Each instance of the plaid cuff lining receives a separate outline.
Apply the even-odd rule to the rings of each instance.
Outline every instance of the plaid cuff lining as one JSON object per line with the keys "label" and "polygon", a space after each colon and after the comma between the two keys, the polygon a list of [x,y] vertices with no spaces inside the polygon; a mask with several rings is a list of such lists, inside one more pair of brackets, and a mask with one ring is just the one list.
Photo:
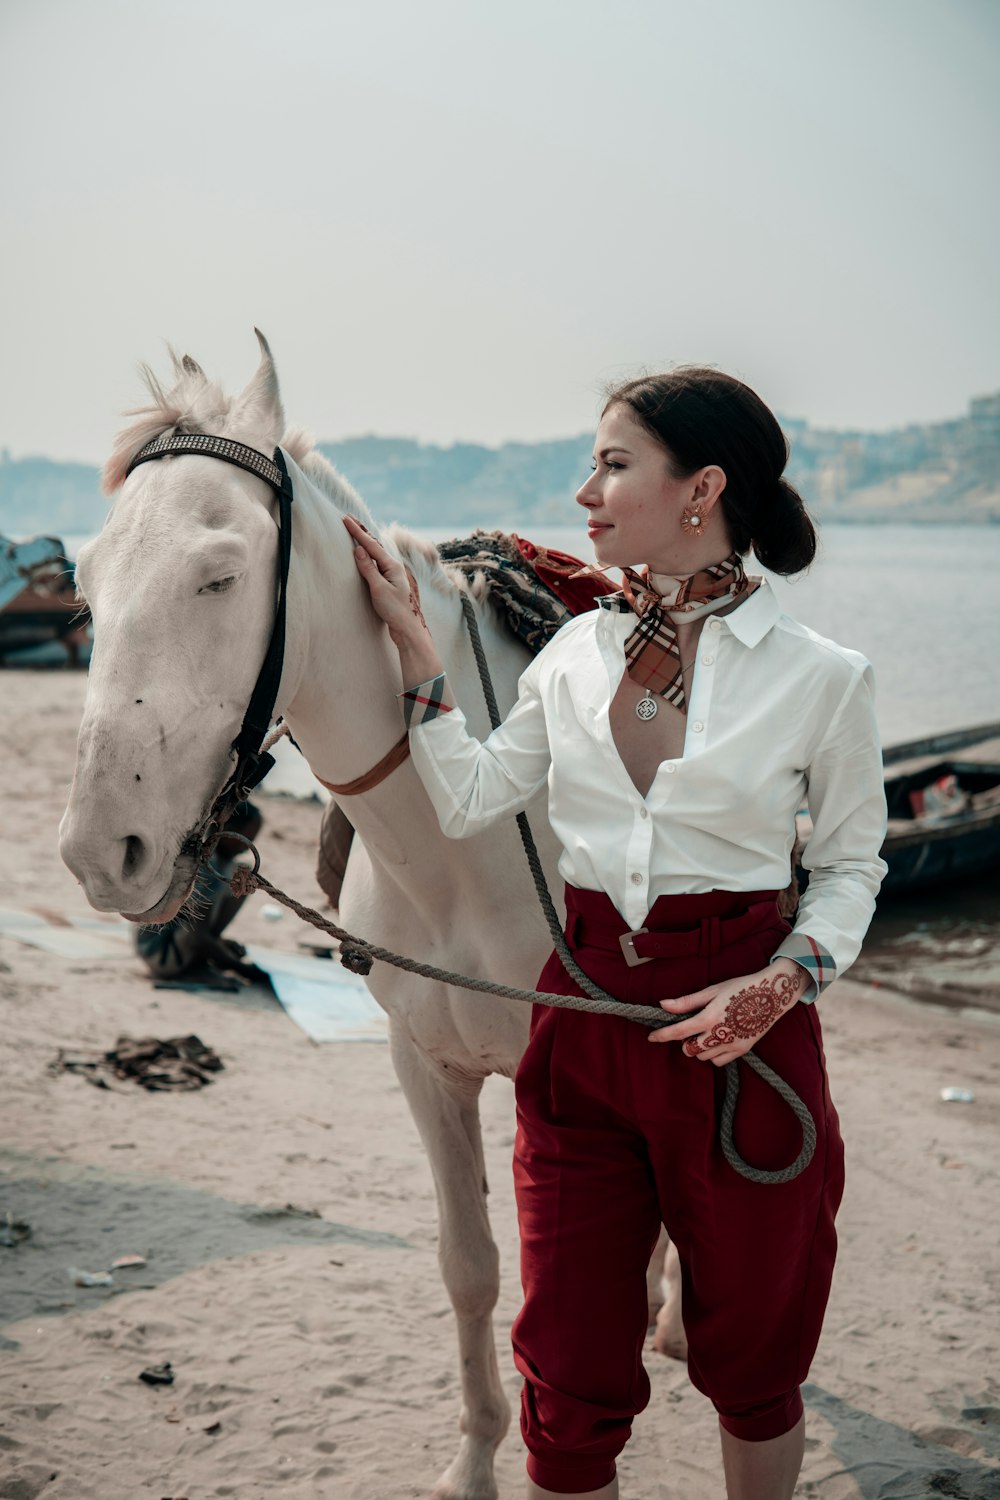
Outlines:
{"label": "plaid cuff lining", "polygon": [[799,997],[807,1003],[814,1001],[836,977],[836,964],[831,954],[806,933],[792,932],[782,942],[771,958],[783,957],[790,958],[804,968],[811,978],[815,987],[814,993]]}
{"label": "plaid cuff lining", "polygon": [[441,714],[450,712],[455,706],[450,687],[445,674],[441,674],[434,679],[421,683],[399,695],[402,700],[404,716],[407,729],[413,729],[432,720]]}

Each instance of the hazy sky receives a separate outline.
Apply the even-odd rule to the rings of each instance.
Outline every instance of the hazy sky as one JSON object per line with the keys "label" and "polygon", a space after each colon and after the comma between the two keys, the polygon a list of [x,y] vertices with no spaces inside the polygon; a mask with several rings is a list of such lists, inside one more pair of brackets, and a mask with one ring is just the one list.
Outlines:
{"label": "hazy sky", "polygon": [[0,0],[0,338],[0,446],[94,461],[104,457],[120,411],[137,397],[136,361],[163,366],[165,340],[191,353],[229,385],[242,385],[256,362],[255,322],[274,347],[288,415],[326,438],[371,431],[432,441],[534,439],[591,428],[602,382],[640,367],[709,362],[748,380],[777,410],[825,425],[876,428],[961,414],[970,396],[1000,388],[998,147],[1000,7],[995,0],[412,0]]}

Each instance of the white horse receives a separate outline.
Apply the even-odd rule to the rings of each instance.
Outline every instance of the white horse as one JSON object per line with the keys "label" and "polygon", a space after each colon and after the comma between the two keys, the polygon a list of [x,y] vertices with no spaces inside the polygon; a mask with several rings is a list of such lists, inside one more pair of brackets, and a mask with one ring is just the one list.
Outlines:
{"label": "white horse", "polygon": [[[356,515],[406,562],[419,583],[423,611],[473,732],[485,737],[490,727],[460,605],[465,578],[441,566],[433,547],[398,526],[382,532],[351,487],[299,429],[286,432],[273,361],[262,335],[259,370],[239,397],[227,398],[190,357],[174,361],[176,384],[167,394],[147,371],[152,402],[120,436],[103,478],[114,503],[101,534],[80,550],[76,578],[93,616],[95,642],[72,789],[61,827],[61,853],[94,907],[153,923],[173,919],[192,890],[196,867],[183,846],[233,768],[230,752],[265,652],[275,612],[276,498],[260,478],[207,456],[165,457],[124,474],[144,443],[167,432],[207,432],[235,439],[269,455],[280,442],[294,483],[292,563],[289,577],[287,643],[277,705],[313,770],[324,780],[343,785],[369,771],[403,731],[398,656],[371,607],[340,515]],[[368,984],[389,1017],[391,1058],[431,1162],[439,1206],[439,1259],[458,1325],[463,1402],[459,1451],[433,1490],[434,1500],[494,1500],[493,1456],[510,1418],[497,1367],[491,1317],[498,1293],[498,1258],[488,1219],[478,1097],[487,1074],[513,1075],[527,1038],[528,1006],[434,984],[377,963]],[[339,908],[345,927],[380,944],[460,972],[531,988],[551,946],[513,822],[469,841],[446,840],[409,759],[372,790],[344,801],[356,833]],[[528,654],[471,589],[501,711],[511,706]],[[542,795],[530,811],[545,869],[554,877],[556,852]]]}

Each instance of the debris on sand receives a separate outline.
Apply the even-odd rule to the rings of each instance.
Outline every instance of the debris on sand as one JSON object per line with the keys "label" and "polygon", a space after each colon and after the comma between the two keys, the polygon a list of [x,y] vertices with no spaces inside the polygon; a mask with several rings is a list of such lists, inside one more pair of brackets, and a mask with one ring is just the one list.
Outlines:
{"label": "debris on sand", "polygon": [[114,1285],[114,1277],[108,1272],[90,1272],[71,1266],[68,1273],[74,1285],[82,1288],[103,1287],[109,1287]]}
{"label": "debris on sand", "polygon": [[174,1381],[175,1377],[171,1362],[167,1361],[161,1364],[148,1367],[141,1371],[138,1378],[149,1385],[171,1385]]}
{"label": "debris on sand", "polygon": [[71,1051],[62,1048],[48,1070],[53,1073],[70,1072],[80,1074],[97,1088],[111,1088],[114,1081],[133,1081],[149,1091],[186,1091],[200,1088],[212,1081],[212,1075],[223,1069],[223,1063],[216,1053],[195,1035],[164,1039],[119,1037],[115,1047],[108,1051]]}
{"label": "debris on sand", "polygon": [[253,1209],[244,1215],[249,1221],[266,1222],[288,1218],[299,1219],[322,1219],[322,1214],[318,1209],[301,1207],[290,1203],[282,1205],[266,1205]]}
{"label": "debris on sand", "polygon": [[7,1248],[14,1248],[20,1243],[31,1237],[32,1231],[31,1225],[26,1221],[14,1218],[11,1212],[7,1212],[0,1215],[0,1247]]}

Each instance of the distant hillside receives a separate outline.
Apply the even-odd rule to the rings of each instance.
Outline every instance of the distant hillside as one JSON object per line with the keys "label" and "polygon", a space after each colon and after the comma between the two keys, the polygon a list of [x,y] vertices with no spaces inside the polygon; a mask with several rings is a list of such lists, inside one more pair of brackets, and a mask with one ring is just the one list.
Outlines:
{"label": "distant hillside", "polygon": [[[846,432],[814,428],[802,419],[781,419],[792,446],[788,473],[821,521],[1000,522],[1000,394],[973,399],[965,416],[945,423],[910,425],[887,433]],[[411,525],[460,530],[477,526],[528,530],[532,525],[572,523],[571,499],[589,469],[592,434],[538,443],[508,443],[496,448],[461,443],[445,448],[409,439],[367,436],[319,446],[353,483],[381,520],[395,519]],[[35,457],[14,461],[4,449],[0,454],[0,533],[16,536],[50,532],[60,536],[95,532],[107,514],[95,467]]]}
{"label": "distant hillside", "polygon": [[944,423],[914,424],[884,433],[814,429],[804,420],[781,421],[792,447],[788,473],[821,519],[841,521],[981,522],[1000,523],[1000,393],[973,399],[965,416]]}
{"label": "distant hillside", "polygon": [[590,433],[574,438],[532,444],[508,443],[497,449],[467,443],[443,448],[404,439],[360,437],[334,444],[320,443],[320,448],[359,491],[376,516],[415,525],[450,527],[516,528],[531,523],[557,524],[564,519],[573,524],[572,498],[590,468],[593,437]]}

